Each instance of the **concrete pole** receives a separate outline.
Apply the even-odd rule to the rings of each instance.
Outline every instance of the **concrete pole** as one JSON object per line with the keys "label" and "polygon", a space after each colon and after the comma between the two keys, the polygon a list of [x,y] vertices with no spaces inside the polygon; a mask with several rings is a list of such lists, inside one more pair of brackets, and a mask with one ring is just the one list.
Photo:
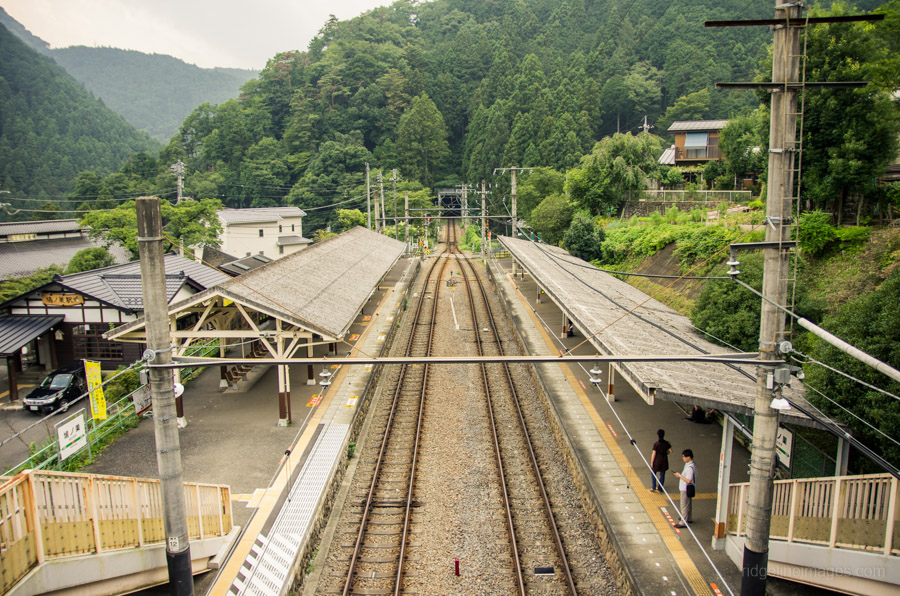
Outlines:
{"label": "concrete pole", "polygon": [[385,204],[383,182],[383,177],[381,172],[379,172],[378,177],[379,184],[380,186],[379,195],[381,207],[381,214],[379,230],[386,226],[385,209]]}
{"label": "concrete pole", "polygon": [[[773,368],[760,366],[757,370],[757,394],[755,406],[746,528],[747,532],[743,556],[741,596],[764,596],[766,583],[773,488],[778,413],[770,407],[773,392],[767,386],[767,377]],[[768,173],[766,242],[790,241],[790,219],[792,212],[794,153],[796,142],[797,91],[786,87],[772,92]],[[763,297],[762,304],[759,349],[761,359],[774,361],[780,358],[776,348],[784,333],[784,313],[769,302],[786,305],[789,260],[787,252],[776,247],[764,249]],[[772,81],[778,83],[799,81],[800,28],[778,25],[774,32]],[[776,0],[775,15],[777,19],[799,18],[801,11],[799,5],[786,5]]]}
{"label": "concrete pole", "polygon": [[393,207],[394,229],[395,238],[399,240],[399,234],[397,214],[397,195],[396,190],[397,174],[397,170],[393,168],[392,173],[393,195]]}
{"label": "concrete pole", "polygon": [[[173,373],[171,369],[159,369],[151,366],[149,373],[158,466],[163,503],[166,540],[166,557],[171,595],[194,595],[182,474],[182,466],[175,405]],[[136,200],[138,240],[148,349],[156,353],[150,364],[170,364],[172,357],[167,308],[160,203],[158,197],[141,197]]]}
{"label": "concrete pole", "polygon": [[484,259],[486,254],[485,239],[486,241],[486,199],[485,201],[486,192],[485,187],[486,185],[484,180],[482,180],[481,187],[481,258]]}
{"label": "concrete pole", "polygon": [[518,237],[517,230],[518,230],[517,221],[517,187],[516,174],[517,168],[513,165],[510,169],[511,177],[511,197],[512,207],[511,211],[512,221],[512,230],[511,235],[514,239]]}
{"label": "concrete pole", "polygon": [[468,226],[468,213],[467,190],[467,184],[463,183],[462,188],[463,214],[463,234]]}
{"label": "concrete pole", "polygon": [[370,168],[368,163],[366,163],[366,186],[367,208],[367,229],[372,229],[371,214],[371,200],[370,177]]}
{"label": "concrete pole", "polygon": [[408,191],[404,191],[404,210],[405,232],[405,241],[408,248],[409,242],[409,228],[410,224],[409,215],[409,202]]}
{"label": "concrete pole", "polygon": [[716,550],[726,550],[726,529],[728,510],[728,503],[734,429],[735,427],[730,417],[726,415],[724,421],[718,473],[717,498],[714,533],[712,539],[712,547]]}

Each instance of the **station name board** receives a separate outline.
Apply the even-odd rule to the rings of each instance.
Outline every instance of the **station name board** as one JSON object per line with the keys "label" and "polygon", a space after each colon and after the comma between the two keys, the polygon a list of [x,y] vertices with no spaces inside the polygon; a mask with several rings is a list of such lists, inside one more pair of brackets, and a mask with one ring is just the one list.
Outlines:
{"label": "station name board", "polygon": [[47,306],[76,306],[84,304],[84,296],[77,294],[53,293],[43,293],[41,297],[42,303]]}

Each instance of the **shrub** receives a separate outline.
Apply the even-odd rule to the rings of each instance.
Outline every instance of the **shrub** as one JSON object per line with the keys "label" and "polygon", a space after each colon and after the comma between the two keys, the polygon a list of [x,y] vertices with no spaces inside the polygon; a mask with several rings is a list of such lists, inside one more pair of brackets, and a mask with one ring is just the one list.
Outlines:
{"label": "shrub", "polygon": [[799,242],[801,250],[814,257],[823,255],[831,244],[837,237],[835,228],[831,224],[831,215],[822,211],[817,210],[802,214],[799,219]]}

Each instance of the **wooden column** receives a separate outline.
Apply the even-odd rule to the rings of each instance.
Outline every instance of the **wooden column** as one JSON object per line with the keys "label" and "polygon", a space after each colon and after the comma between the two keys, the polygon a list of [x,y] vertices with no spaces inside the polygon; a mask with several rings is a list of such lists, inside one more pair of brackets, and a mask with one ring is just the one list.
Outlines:
{"label": "wooden column", "polygon": [[734,430],[734,426],[729,415],[725,415],[722,436],[717,485],[717,498],[714,533],[712,539],[712,547],[716,550],[726,550],[726,530],[728,511],[728,504],[731,466],[732,462],[732,450]]}
{"label": "wooden column", "polygon": [[[315,377],[314,368],[312,364],[308,364],[307,367],[307,385],[316,385]],[[307,353],[307,357],[311,358],[314,356],[313,341],[313,337],[311,334],[308,340]]]}
{"label": "wooden column", "polygon": [[7,362],[8,376],[10,401],[14,401],[18,400],[18,393],[16,373],[15,358],[7,356]]}

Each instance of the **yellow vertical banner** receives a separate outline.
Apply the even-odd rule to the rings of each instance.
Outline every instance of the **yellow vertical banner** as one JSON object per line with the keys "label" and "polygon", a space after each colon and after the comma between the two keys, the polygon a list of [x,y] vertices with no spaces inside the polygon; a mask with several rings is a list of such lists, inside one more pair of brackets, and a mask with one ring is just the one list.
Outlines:
{"label": "yellow vertical banner", "polygon": [[84,362],[88,388],[90,395],[92,418],[96,420],[103,420],[107,419],[107,412],[106,403],[102,388],[102,375],[100,363],[85,360]]}

